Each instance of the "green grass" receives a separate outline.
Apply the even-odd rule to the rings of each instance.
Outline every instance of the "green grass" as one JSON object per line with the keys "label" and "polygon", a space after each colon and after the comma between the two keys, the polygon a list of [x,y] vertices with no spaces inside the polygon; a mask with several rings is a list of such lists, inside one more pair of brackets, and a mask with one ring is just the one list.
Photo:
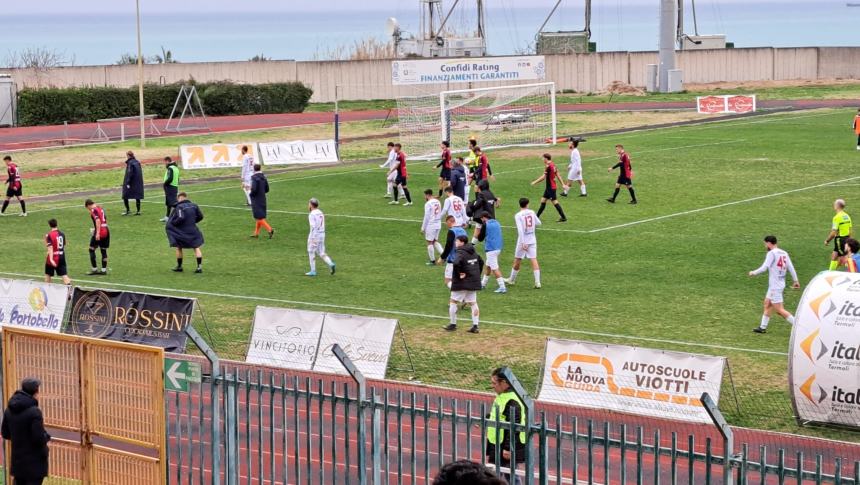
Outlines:
{"label": "green grass", "polygon": [[[255,304],[278,305],[277,301],[254,301],[254,296],[280,300],[280,306],[398,317],[416,365],[416,372],[403,372],[404,350],[396,344],[389,377],[486,390],[489,370],[509,363],[530,390],[537,387],[545,337],[552,336],[727,356],[741,406],[738,412],[727,382],[721,404],[732,424],[855,440],[859,437],[846,432],[798,428],[791,417],[787,391],[787,356],[746,352],[744,348],[786,353],[791,329],[776,316],[767,335],[754,335],[767,278],[751,279],[745,274],[763,261],[762,236],[774,233],[790,253],[804,283],[826,267],[829,253],[822,243],[829,227],[832,199],[845,197],[852,208],[858,198],[858,186],[831,185],[674,217],[668,215],[854,177],[857,154],[848,126],[853,110],[820,110],[590,139],[582,148],[590,197],[561,199],[571,222],[555,224],[556,213],[549,207],[538,241],[544,289],[533,291],[528,270],[506,296],[485,292],[478,296],[484,321],[535,325],[539,330],[486,322],[480,335],[443,333],[448,295],[442,283],[442,268],[427,268],[419,229],[423,205],[392,207],[383,199],[384,173],[371,163],[271,176],[270,221],[278,231],[274,240],[248,240],[253,223],[234,181],[187,187],[205,214],[204,275],[170,273],[174,261],[160,222],[162,202],[154,193],[147,201],[143,217],[123,218],[114,200],[105,201],[112,230],[111,274],[94,284],[149,286],[157,293],[185,290],[243,296],[239,298],[199,295],[216,348],[223,357],[242,358]],[[0,220],[0,244],[7,248],[3,270],[39,277],[43,267],[43,238],[48,217],[57,217],[68,238],[68,262],[74,279],[87,282],[89,219],[83,207],[56,209],[33,204],[31,217]],[[540,149],[499,150],[489,154],[497,179],[492,189],[504,200],[497,217],[510,227],[518,197],[540,198],[542,189],[528,184],[541,173]],[[306,200],[318,196],[328,217],[327,249],[338,265],[338,275],[306,278]],[[632,156],[640,205],[628,206],[625,192],[617,205],[606,204],[615,178],[605,170],[615,161],[613,145],[623,142]],[[417,200],[425,187],[436,187],[436,173],[427,163],[410,166],[410,187]],[[515,235],[508,227],[501,261],[508,272]],[[801,293],[787,291],[786,308],[795,308]],[[567,151],[559,145],[549,150],[563,161]],[[88,185],[69,184],[64,191],[82,190]],[[612,230],[608,227],[661,218]]]}

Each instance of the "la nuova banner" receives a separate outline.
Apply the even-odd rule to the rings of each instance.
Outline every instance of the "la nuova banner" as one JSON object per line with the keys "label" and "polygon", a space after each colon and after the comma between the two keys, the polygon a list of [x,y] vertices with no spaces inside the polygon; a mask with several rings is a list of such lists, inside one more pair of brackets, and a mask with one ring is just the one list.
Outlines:
{"label": "la nuova banner", "polygon": [[701,114],[739,114],[756,112],[756,95],[711,95],[709,96],[697,97],[697,111]]}
{"label": "la nuova banner", "polygon": [[229,143],[198,145],[184,145],[180,146],[181,159],[183,169],[241,168],[242,164],[243,156],[241,152],[244,145],[248,147],[249,154],[253,156],[255,161],[259,160],[256,143]]}
{"label": "la nuova banner", "polygon": [[392,61],[392,85],[410,85],[456,83],[463,83],[534,80],[538,81],[546,79],[546,62],[544,56],[522,56],[518,57],[496,57],[447,59],[401,60]]}
{"label": "la nuova banner", "polygon": [[704,423],[712,423],[700,400],[702,392],[708,392],[715,402],[719,402],[720,391],[725,358],[718,357],[570,340],[547,339],[543,381],[538,399],[542,401],[676,420]]}
{"label": "la nuova banner", "polygon": [[284,165],[330,163],[339,162],[335,141],[331,139],[329,140],[287,141],[264,143],[260,143],[259,148],[263,161],[267,165]]}
{"label": "la nuova banner", "polygon": [[792,331],[789,359],[789,381],[794,409],[800,422],[830,423],[860,428],[860,274],[827,271],[818,274],[805,289],[796,313],[796,321]]}
{"label": "la nuova banner", "polygon": [[23,280],[0,279],[0,326],[12,326],[54,333],[60,333],[69,296],[69,287],[64,285],[41,283]]}
{"label": "la nuova banner", "polygon": [[375,318],[279,308],[257,307],[246,357],[247,363],[299,370],[346,374],[346,370],[331,350],[337,343],[366,377],[380,379],[385,377],[395,330],[397,326],[397,320]]}

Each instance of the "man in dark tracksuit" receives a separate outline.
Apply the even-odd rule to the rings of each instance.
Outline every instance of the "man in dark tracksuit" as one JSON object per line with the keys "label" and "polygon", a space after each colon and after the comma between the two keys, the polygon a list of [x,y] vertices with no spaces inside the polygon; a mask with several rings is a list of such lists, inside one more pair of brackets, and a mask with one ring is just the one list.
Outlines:
{"label": "man in dark tracksuit", "polygon": [[[525,452],[526,430],[510,432],[511,427],[510,423],[526,426],[525,408],[522,402],[513,390],[505,375],[503,368],[498,368],[491,374],[491,384],[497,395],[494,401],[488,418],[485,454],[488,464],[497,464],[501,467],[511,468],[511,472],[500,475],[512,485],[520,485],[519,477],[514,474],[517,464],[525,462]],[[511,463],[512,456],[512,442],[515,459],[513,467]]]}
{"label": "man in dark tracksuit", "polygon": [[463,164],[464,162],[463,157],[458,157],[451,171],[450,185],[453,189],[453,193],[465,201],[467,200],[466,194],[468,178],[467,180],[466,170]]}
{"label": "man in dark tracksuit", "polygon": [[15,392],[9,401],[3,417],[1,435],[6,440],[11,441],[11,472],[15,485],[40,485],[48,474],[48,448],[47,444],[51,438],[45,429],[42,413],[38,406],[37,398],[41,384],[39,380],[32,378],[25,378],[21,385],[21,389]]}
{"label": "man in dark tracksuit", "polygon": [[457,248],[455,257],[452,266],[452,281],[449,308],[450,324],[443,328],[447,331],[454,331],[457,327],[457,313],[462,305],[468,304],[471,308],[472,326],[468,332],[473,333],[479,333],[478,327],[479,323],[479,309],[477,301],[477,292],[481,290],[481,277],[484,266],[484,261],[476,251],[473,245],[468,242],[468,236],[463,234],[457,236],[455,244]]}
{"label": "man in dark tracksuit", "polygon": [[183,192],[178,194],[178,201],[166,225],[166,232],[170,246],[176,248],[177,265],[172,271],[177,272],[183,272],[183,249],[194,249],[197,263],[196,273],[202,273],[202,253],[201,248],[204,243],[204,236],[196,225],[203,220],[203,215],[198,206],[186,199],[187,195]]}
{"label": "man in dark tracksuit", "polygon": [[164,161],[166,165],[166,170],[163,185],[165,196],[166,213],[165,217],[160,220],[166,223],[172,211],[178,202],[179,173],[179,169],[176,163],[172,161],[171,157],[165,157]]}
{"label": "man in dark tracksuit", "polygon": [[254,173],[251,178],[251,183],[249,195],[251,202],[253,216],[256,222],[254,234],[250,237],[258,239],[261,228],[265,228],[271,240],[274,234],[274,230],[267,222],[267,194],[269,191],[269,185],[266,176],[261,172],[262,168],[260,164],[254,164]]}
{"label": "man in dark tracksuit", "polygon": [[489,190],[489,182],[486,180],[480,180],[477,184],[478,191],[474,201],[469,205],[470,210],[469,214],[476,225],[471,242],[473,245],[478,243],[478,238],[482,225],[482,221],[479,215],[483,212],[487,212],[490,219],[495,219],[495,210],[498,205],[498,198]]}
{"label": "man in dark tracksuit", "polygon": [[125,209],[123,216],[131,215],[129,203],[129,200],[134,199],[136,204],[136,209],[135,216],[139,216],[141,209],[141,200],[144,199],[144,183],[141,165],[132,152],[128,150],[127,154],[126,167],[122,190],[122,197]]}

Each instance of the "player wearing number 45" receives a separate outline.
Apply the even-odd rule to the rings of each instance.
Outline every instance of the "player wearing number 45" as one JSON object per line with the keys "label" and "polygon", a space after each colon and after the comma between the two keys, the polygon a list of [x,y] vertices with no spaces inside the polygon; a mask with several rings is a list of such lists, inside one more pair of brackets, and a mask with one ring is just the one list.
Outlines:
{"label": "player wearing number 45", "polygon": [[315,198],[311,198],[308,203],[309,217],[309,224],[310,228],[307,247],[310,265],[310,271],[304,275],[309,276],[316,276],[316,256],[318,255],[329,267],[331,275],[334,275],[336,270],[335,264],[327,254],[325,248],[325,217],[323,213],[319,208],[319,201]]}
{"label": "player wearing number 45", "polygon": [[777,246],[777,238],[773,235],[764,237],[764,243],[768,252],[764,263],[758,268],[748,273],[750,278],[768,271],[769,275],[768,291],[764,300],[764,310],[760,326],[752,330],[757,333],[766,333],[771,314],[775,311],[793,325],[796,318],[783,307],[783,292],[785,288],[786,271],[790,273],[794,282],[792,288],[799,289],[800,285],[795,269],[788,253]]}

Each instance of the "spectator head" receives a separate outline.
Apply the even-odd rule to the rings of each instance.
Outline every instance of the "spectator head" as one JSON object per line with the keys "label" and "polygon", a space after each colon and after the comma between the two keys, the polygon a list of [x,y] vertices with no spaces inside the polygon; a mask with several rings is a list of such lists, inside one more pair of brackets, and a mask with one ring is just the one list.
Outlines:
{"label": "spectator head", "polygon": [[498,477],[489,469],[479,463],[467,460],[460,460],[444,465],[434,479],[431,485],[506,485],[506,482]]}
{"label": "spectator head", "polygon": [[845,240],[845,246],[847,250],[852,254],[858,254],[860,251],[860,242],[853,238],[849,238]]}
{"label": "spectator head", "polygon": [[511,386],[505,374],[506,367],[501,367],[494,370],[491,375],[491,383],[492,387],[497,394],[500,394],[509,390]]}
{"label": "spectator head", "polygon": [[22,380],[21,386],[21,390],[31,396],[36,396],[40,390],[41,382],[38,378],[28,377]]}
{"label": "spectator head", "polygon": [[172,158],[169,156],[165,156],[163,160],[166,164],[168,164],[172,163]]}

